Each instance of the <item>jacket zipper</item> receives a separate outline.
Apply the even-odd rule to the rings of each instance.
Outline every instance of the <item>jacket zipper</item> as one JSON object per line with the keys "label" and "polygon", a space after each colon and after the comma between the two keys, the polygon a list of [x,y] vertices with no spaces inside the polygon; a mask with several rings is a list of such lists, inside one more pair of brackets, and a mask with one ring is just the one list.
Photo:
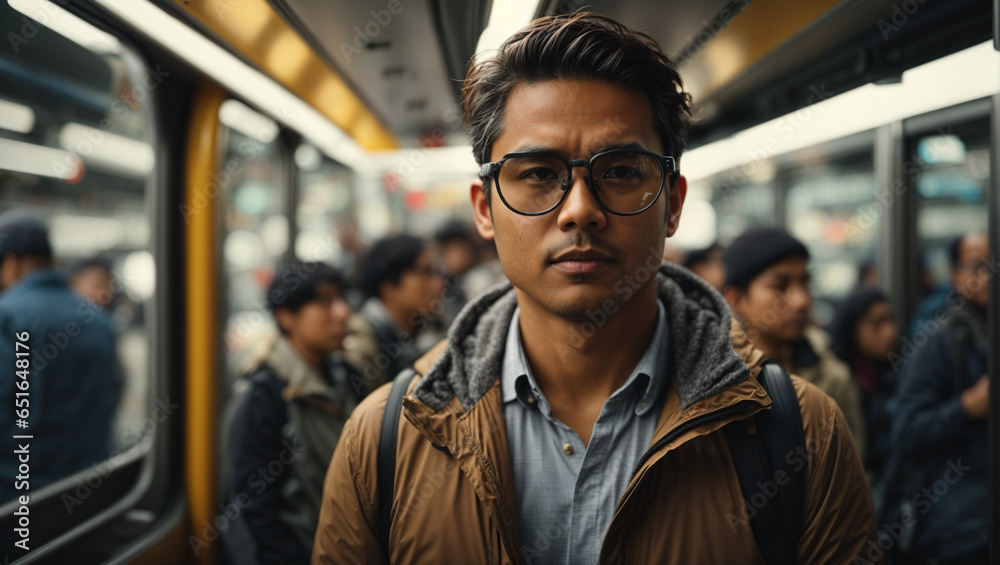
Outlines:
{"label": "jacket zipper", "polygon": [[[721,409],[717,411],[688,421],[682,424],[652,445],[641,457],[631,473],[629,483],[633,480],[647,460],[660,449],[684,433],[703,424],[721,420],[732,416],[755,411],[760,405],[750,401],[743,401],[736,405]],[[616,507],[617,512],[625,498],[623,495]]]}

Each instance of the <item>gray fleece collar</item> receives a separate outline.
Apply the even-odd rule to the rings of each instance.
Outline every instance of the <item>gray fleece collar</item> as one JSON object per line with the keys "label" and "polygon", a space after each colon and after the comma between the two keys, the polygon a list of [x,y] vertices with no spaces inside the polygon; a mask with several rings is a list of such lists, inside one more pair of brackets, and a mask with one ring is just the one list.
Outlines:
{"label": "gray fleece collar", "polygon": [[[733,386],[749,377],[749,371],[742,358],[734,349],[730,338],[731,312],[721,294],[683,267],[670,263],[662,263],[658,275],[659,296],[666,309],[670,347],[669,378],[675,380],[682,408],[686,408]],[[465,410],[482,398],[500,375],[507,333],[516,304],[515,292],[508,282],[490,288],[463,308],[448,332],[448,347],[418,384],[413,393],[416,398],[438,412],[456,395]]]}

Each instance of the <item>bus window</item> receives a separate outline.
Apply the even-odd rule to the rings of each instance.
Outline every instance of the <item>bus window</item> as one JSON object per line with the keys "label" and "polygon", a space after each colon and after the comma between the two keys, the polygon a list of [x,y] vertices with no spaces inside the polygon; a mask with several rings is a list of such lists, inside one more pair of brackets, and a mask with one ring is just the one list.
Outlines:
{"label": "bus window", "polygon": [[[30,434],[31,442],[30,494],[93,465],[106,477],[122,460],[117,456],[151,446],[143,440],[176,408],[177,399],[155,398],[159,420],[150,414],[151,371],[147,361],[153,325],[150,316],[156,274],[151,239],[151,183],[156,154],[147,140],[146,101],[167,75],[153,65],[136,74],[137,59],[120,45],[116,38],[54,7],[22,2],[0,3],[0,28],[12,31],[0,47],[0,213],[33,216],[43,224],[50,244],[52,265],[36,247],[24,255],[6,252],[4,257],[44,257],[0,292],[4,323],[20,334],[31,327],[48,329],[28,336],[32,382],[24,405],[27,428],[12,433]],[[1,378],[0,402],[6,415],[15,404],[12,368]],[[0,466],[0,503],[27,492],[17,492],[8,467]],[[1,336],[0,343],[14,351],[12,336]],[[3,444],[6,452],[12,435],[5,430]]]}
{"label": "bus window", "polygon": [[304,261],[323,261],[338,267],[349,278],[354,274],[360,250],[360,244],[351,187],[354,177],[350,169],[328,158],[312,145],[305,143],[296,148],[294,159],[298,169],[299,197],[296,216],[295,257]]}
{"label": "bus window", "polygon": [[875,184],[872,148],[869,141],[867,147],[845,154],[830,155],[823,152],[810,150],[806,161],[787,167],[781,172],[787,188],[786,205],[786,224],[789,230],[807,246],[811,254],[810,265],[813,274],[814,318],[824,326],[832,319],[836,302],[850,291],[859,281],[859,266],[874,259],[881,212],[875,201]]}
{"label": "bus window", "polygon": [[988,214],[984,189],[988,185],[990,172],[989,155],[990,146],[989,120],[984,117],[980,120],[939,127],[935,130],[912,135],[906,139],[906,157],[903,172],[916,196],[916,213],[917,247],[920,258],[916,292],[916,297],[921,303],[910,325],[934,315],[938,298],[942,300],[950,288],[951,263],[948,254],[948,245],[963,234],[975,231],[987,233]]}
{"label": "bus window", "polygon": [[241,363],[261,339],[265,339],[275,331],[271,316],[266,307],[265,296],[267,285],[288,249],[289,229],[283,194],[283,173],[278,138],[279,128],[275,122],[235,100],[226,100],[219,109],[223,130],[223,156],[219,166],[219,182],[225,195],[222,241],[225,281],[225,325],[223,337],[227,355],[227,375],[238,375]]}
{"label": "bus window", "polygon": [[774,164],[770,159],[751,162],[743,166],[717,174],[705,180],[713,187],[712,205],[715,208],[720,242],[726,244],[749,228],[759,225],[773,225],[778,219],[775,215],[777,200],[777,189]]}

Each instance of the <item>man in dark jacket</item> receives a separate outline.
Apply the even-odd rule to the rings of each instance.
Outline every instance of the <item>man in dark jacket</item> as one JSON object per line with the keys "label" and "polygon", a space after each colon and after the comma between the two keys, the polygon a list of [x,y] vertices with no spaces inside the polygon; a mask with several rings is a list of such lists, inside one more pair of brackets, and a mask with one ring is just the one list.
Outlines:
{"label": "man in dark jacket", "polygon": [[457,295],[442,296],[444,280],[434,265],[432,250],[422,239],[406,234],[398,234],[385,237],[375,242],[366,254],[362,267],[362,286],[366,299],[359,312],[352,316],[348,324],[350,332],[345,345],[345,357],[361,371],[370,391],[391,380],[399,371],[409,366],[431,345],[441,338],[441,332],[435,332],[436,318],[442,314],[446,305],[457,300]]}
{"label": "man in dark jacket", "polygon": [[[115,336],[110,320],[96,307],[69,289],[66,276],[53,268],[52,251],[45,226],[38,219],[13,210],[0,217],[0,326],[0,404],[7,416],[1,424],[0,449],[6,455],[0,459],[0,503],[27,494],[110,457],[112,424],[123,384],[115,352]],[[10,455],[27,446],[30,471],[24,479],[19,479],[19,457]],[[13,439],[14,435],[31,435],[29,439]]]}
{"label": "man in dark jacket", "polygon": [[903,347],[903,375],[898,395],[898,417],[893,428],[894,443],[901,453],[909,454],[925,467],[924,489],[920,492],[907,494],[921,518],[919,539],[920,548],[943,564],[986,564],[988,557],[989,496],[987,426],[989,383],[987,375],[987,305],[989,276],[996,274],[996,263],[989,257],[988,240],[984,234],[972,233],[962,237],[955,248],[952,281],[955,290],[949,296],[946,308],[922,326],[909,345]]}
{"label": "man in dark jacket", "polygon": [[[248,364],[242,384],[249,389],[238,393],[230,431],[229,455],[233,471],[231,502],[242,508],[248,530],[256,548],[255,555],[258,565],[308,563],[322,495],[323,479],[343,426],[359,398],[355,385],[361,382],[359,375],[345,364],[331,361],[330,354],[341,349],[351,311],[343,297],[344,281],[340,274],[326,263],[296,262],[276,274],[268,289],[267,300],[281,333],[275,340],[266,344]],[[241,565],[252,559],[243,553],[248,547],[236,548]]]}

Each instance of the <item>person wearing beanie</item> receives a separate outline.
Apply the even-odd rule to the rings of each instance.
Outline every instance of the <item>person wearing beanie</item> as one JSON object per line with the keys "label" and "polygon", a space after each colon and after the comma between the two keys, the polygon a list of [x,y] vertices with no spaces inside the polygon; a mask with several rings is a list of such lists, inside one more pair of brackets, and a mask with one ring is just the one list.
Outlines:
{"label": "person wearing beanie", "polygon": [[[10,211],[0,216],[0,366],[11,368],[0,372],[0,405],[17,408],[1,423],[0,448],[5,453],[14,453],[26,441],[13,439],[17,435],[30,435],[31,480],[17,481],[18,459],[13,457],[0,458],[0,503],[30,493],[111,456],[112,425],[123,382],[115,351],[115,335],[109,318],[96,306],[71,290],[64,274],[54,269],[52,251],[46,227],[36,218],[19,211]],[[29,393],[15,398],[15,391]],[[18,356],[15,352],[29,352],[27,356]]]}
{"label": "person wearing beanie", "polygon": [[756,347],[790,371],[815,384],[835,400],[844,414],[858,450],[863,459],[867,434],[858,390],[847,365],[829,350],[829,337],[819,328],[809,323],[812,299],[808,269],[809,251],[803,244],[783,229],[774,227],[754,227],[737,237],[725,251],[726,278],[723,293],[733,312]]}

